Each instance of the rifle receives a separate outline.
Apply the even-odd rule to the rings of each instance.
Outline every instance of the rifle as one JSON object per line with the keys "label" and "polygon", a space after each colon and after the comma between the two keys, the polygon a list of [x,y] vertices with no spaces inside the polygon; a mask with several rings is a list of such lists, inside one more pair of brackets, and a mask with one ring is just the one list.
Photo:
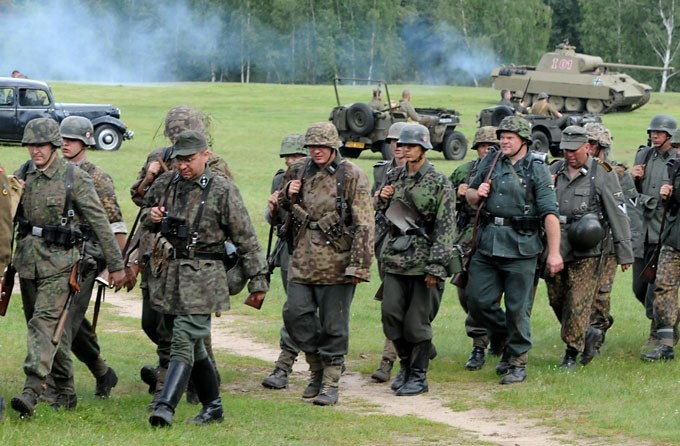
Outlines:
{"label": "rifle", "polygon": [[105,289],[110,286],[108,279],[109,273],[106,269],[99,274],[95,281],[98,285],[97,295],[96,297],[92,321],[92,333],[95,334],[101,305],[101,303],[105,298]]}
{"label": "rifle", "polygon": [[80,282],[82,278],[83,268],[83,259],[85,251],[85,240],[82,240],[81,253],[79,260],[73,265],[69,279],[69,285],[70,291],[60,316],[51,341],[54,346],[58,345],[68,320],[73,299],[77,296],[80,291]]}
{"label": "rifle", "polygon": [[16,271],[11,262],[6,269],[3,275],[2,282],[0,285],[0,316],[5,316],[7,311],[8,306],[13,289],[15,281],[15,277]]}
{"label": "rifle", "polygon": [[531,78],[529,78],[525,87],[523,95],[519,102],[524,102],[525,99],[528,92],[528,90],[531,80]]}

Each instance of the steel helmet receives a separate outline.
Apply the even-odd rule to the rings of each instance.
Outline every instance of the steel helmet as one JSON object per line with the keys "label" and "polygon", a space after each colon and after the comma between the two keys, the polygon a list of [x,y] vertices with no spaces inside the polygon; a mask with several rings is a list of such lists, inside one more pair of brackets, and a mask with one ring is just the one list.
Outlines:
{"label": "steel helmet", "polygon": [[677,121],[672,116],[665,114],[659,114],[653,116],[647,131],[648,135],[652,131],[661,131],[666,132],[669,136],[673,136],[677,129]]}
{"label": "steel helmet", "polygon": [[280,157],[283,157],[293,155],[309,155],[309,150],[304,146],[305,140],[305,136],[301,134],[286,134],[281,142],[280,153]]}
{"label": "steel helmet", "polygon": [[397,144],[414,144],[419,145],[426,150],[432,149],[429,130],[424,126],[420,124],[406,124],[401,131],[399,139]]}
{"label": "steel helmet", "polygon": [[90,120],[81,116],[70,116],[62,120],[59,128],[62,138],[77,139],[82,141],[87,146],[95,146],[95,141],[93,137],[94,130]]}
{"label": "steel helmet", "polygon": [[529,143],[531,143],[531,130],[532,126],[530,122],[523,118],[518,116],[506,116],[501,122],[496,130],[496,134],[499,139],[502,132],[512,132],[524,139]]}
{"label": "steel helmet", "polygon": [[54,147],[60,147],[64,144],[59,129],[59,125],[53,118],[36,118],[28,122],[24,130],[22,141],[22,145],[51,143]]}
{"label": "steel helmet", "polygon": [[496,127],[492,126],[483,126],[476,131],[472,145],[472,150],[477,150],[477,146],[480,144],[485,143],[496,145],[498,145],[499,141],[496,132]]}
{"label": "steel helmet", "polygon": [[192,130],[206,133],[206,118],[203,113],[190,106],[184,105],[180,105],[170,109],[166,115],[165,124],[164,135],[169,138],[173,137],[177,134],[185,130]]}
{"label": "steel helmet", "polygon": [[586,130],[589,141],[596,141],[602,148],[609,149],[611,146],[613,141],[609,129],[608,129],[600,123],[590,122],[583,125]]}
{"label": "steel helmet", "polygon": [[604,231],[597,214],[584,214],[580,219],[571,224],[567,232],[569,242],[573,248],[583,251],[590,250],[603,240],[604,236]]}
{"label": "steel helmet", "polygon": [[673,135],[670,141],[671,146],[676,147],[680,146],[680,132],[677,132],[677,133]]}
{"label": "steel helmet", "polygon": [[386,139],[391,139],[398,140],[400,136],[401,131],[407,124],[406,122],[402,121],[394,123],[390,126]]}
{"label": "steel helmet", "polygon": [[341,145],[336,127],[330,122],[326,121],[322,121],[313,124],[306,130],[304,147],[317,146],[324,146],[335,150]]}

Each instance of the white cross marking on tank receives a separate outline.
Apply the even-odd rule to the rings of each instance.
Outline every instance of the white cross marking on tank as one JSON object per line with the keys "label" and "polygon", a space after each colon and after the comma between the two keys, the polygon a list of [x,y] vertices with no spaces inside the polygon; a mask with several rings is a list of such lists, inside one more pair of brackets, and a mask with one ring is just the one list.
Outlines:
{"label": "white cross marking on tank", "polygon": [[593,85],[598,86],[602,84],[602,81],[600,77],[596,77],[593,81]]}

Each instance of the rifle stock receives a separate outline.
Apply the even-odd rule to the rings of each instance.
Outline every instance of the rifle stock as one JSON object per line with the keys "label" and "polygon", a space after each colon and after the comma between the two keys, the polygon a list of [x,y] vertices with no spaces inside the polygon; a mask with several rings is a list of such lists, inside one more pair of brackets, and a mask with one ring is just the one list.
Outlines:
{"label": "rifle stock", "polygon": [[80,286],[78,282],[80,269],[80,264],[82,263],[79,259],[73,266],[69,279],[69,285],[70,291],[63,309],[61,313],[54,333],[51,340],[53,345],[58,345],[69,317],[70,309],[73,299],[80,291]]}
{"label": "rifle stock", "polygon": [[15,277],[16,271],[11,263],[10,263],[5,271],[3,275],[2,281],[0,285],[0,316],[5,316],[7,311],[8,305],[10,300],[14,285],[15,281]]}

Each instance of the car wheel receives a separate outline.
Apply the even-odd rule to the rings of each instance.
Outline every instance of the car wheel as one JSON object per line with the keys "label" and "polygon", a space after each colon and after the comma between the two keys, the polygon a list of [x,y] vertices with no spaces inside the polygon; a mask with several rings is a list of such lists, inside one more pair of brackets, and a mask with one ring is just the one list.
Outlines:
{"label": "car wheel", "polygon": [[387,142],[383,142],[381,150],[381,153],[384,160],[392,160],[393,158],[393,153],[390,144]]}
{"label": "car wheel", "polygon": [[95,140],[95,144],[98,149],[106,151],[111,151],[118,150],[121,146],[123,139],[123,135],[113,126],[108,124],[104,124],[96,127],[94,136]]}
{"label": "car wheel", "polygon": [[351,131],[361,136],[365,135],[371,132],[375,125],[375,118],[373,114],[373,111],[368,104],[362,103],[356,103],[349,107],[347,114],[347,122]]}
{"label": "car wheel", "polygon": [[539,131],[532,132],[532,150],[538,152],[547,153],[549,149],[550,143],[549,139],[543,132]]}
{"label": "car wheel", "polygon": [[344,157],[349,158],[358,158],[360,155],[362,150],[361,149],[353,148],[342,146],[339,150],[341,155]]}
{"label": "car wheel", "polygon": [[460,160],[464,158],[467,150],[467,141],[464,135],[457,131],[453,131],[445,138],[444,145],[442,150],[444,155],[447,160]]}

